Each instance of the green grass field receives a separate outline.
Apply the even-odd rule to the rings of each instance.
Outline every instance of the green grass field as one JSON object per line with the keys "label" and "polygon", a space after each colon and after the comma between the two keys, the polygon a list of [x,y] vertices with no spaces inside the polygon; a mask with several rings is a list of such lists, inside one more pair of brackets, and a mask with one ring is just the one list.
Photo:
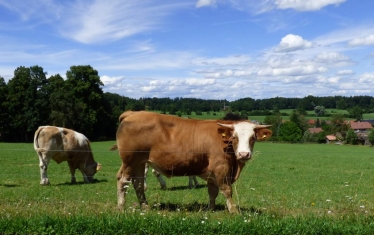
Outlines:
{"label": "green grass field", "polygon": [[102,164],[102,169],[94,177],[98,180],[92,184],[83,184],[81,173],[77,172],[77,184],[71,185],[67,163],[58,164],[51,162],[48,170],[51,186],[40,186],[38,158],[31,144],[22,144],[0,143],[0,234],[198,234],[239,234],[243,233],[268,234],[374,234],[374,149],[366,146],[352,146],[305,144],[256,143],[254,159],[248,162],[240,178],[234,185],[233,197],[241,211],[241,215],[232,215],[227,212],[224,197],[220,194],[217,199],[217,210],[213,212],[207,211],[208,201],[207,189],[203,180],[199,179],[200,185],[193,189],[187,189],[188,177],[167,178],[168,190],[161,190],[154,176],[149,172],[147,181],[149,188],[146,194],[151,210],[146,212],[139,211],[134,189],[128,191],[126,208],[123,213],[116,209],[116,174],[120,165],[118,153],[108,151],[115,141],[92,143],[95,160]]}

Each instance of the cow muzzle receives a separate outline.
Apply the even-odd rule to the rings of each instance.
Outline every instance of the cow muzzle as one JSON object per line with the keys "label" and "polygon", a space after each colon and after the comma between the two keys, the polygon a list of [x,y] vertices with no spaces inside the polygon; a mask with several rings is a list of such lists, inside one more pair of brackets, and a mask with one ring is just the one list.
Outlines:
{"label": "cow muzzle", "polygon": [[247,161],[251,159],[252,154],[249,152],[238,152],[237,154],[238,160],[243,161]]}

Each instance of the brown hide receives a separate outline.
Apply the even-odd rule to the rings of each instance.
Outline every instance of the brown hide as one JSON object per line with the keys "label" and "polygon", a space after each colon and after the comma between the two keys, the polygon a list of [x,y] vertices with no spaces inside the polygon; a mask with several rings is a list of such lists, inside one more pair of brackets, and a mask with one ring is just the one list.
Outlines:
{"label": "brown hide", "polygon": [[34,141],[34,147],[39,156],[41,171],[41,184],[49,184],[46,171],[50,160],[52,159],[59,164],[64,161],[67,161],[72,175],[72,183],[76,182],[74,174],[76,169],[78,169],[82,172],[85,182],[93,182],[93,177],[96,172],[101,166],[95,162],[92,153],[89,140],[83,135],[70,129],[52,126],[42,126],[35,132]]}
{"label": "brown hide", "polygon": [[[229,138],[231,132],[227,128],[219,127],[216,120],[205,121],[199,120],[177,118],[173,116],[156,114],[147,112],[127,112],[122,114],[120,120],[122,120],[118,128],[117,135],[117,145],[123,162],[127,165],[134,167],[149,161],[152,166],[166,176],[174,176],[197,175],[201,176],[208,175],[219,164],[229,165],[229,169],[236,168],[235,157],[232,148],[228,148],[228,142],[221,136],[224,131]],[[222,123],[233,123],[228,121],[222,121]],[[122,155],[122,151],[127,152]],[[236,174],[236,172],[231,173]]]}
{"label": "brown hide", "polygon": [[[222,191],[227,200],[228,207],[231,212],[235,211],[231,199],[231,185],[239,176],[245,162],[237,160],[234,151],[237,139],[232,138],[232,129],[220,126],[216,123],[231,124],[238,123],[233,121],[201,120],[188,119],[142,111],[138,112],[129,111],[122,114],[119,119],[120,123],[117,132],[117,146],[123,164],[117,174],[118,184],[118,205],[123,206],[125,199],[124,193],[128,183],[132,179],[140,204],[146,204],[143,181],[144,177],[144,168],[146,161],[156,170],[166,176],[191,176],[196,175],[207,180],[210,199],[210,208],[214,208],[215,198],[218,193],[218,188]],[[267,126],[258,126],[252,130],[254,134],[248,142],[252,147],[256,138],[262,140],[271,136],[271,131],[263,128]]]}

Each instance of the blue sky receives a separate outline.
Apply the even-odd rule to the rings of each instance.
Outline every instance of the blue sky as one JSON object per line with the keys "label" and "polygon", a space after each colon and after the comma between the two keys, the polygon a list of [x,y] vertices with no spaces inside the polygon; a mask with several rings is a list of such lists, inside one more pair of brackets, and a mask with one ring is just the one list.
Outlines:
{"label": "blue sky", "polygon": [[235,100],[247,97],[258,99],[277,97],[333,96],[338,95],[346,96],[367,95],[374,96],[374,0],[181,0],[143,1],[101,0],[0,0],[0,75],[7,81],[12,78],[16,67],[39,65],[50,75],[60,74],[64,78],[71,65],[90,65],[97,70],[104,84],[103,90],[133,98],[148,97],[186,97]]}

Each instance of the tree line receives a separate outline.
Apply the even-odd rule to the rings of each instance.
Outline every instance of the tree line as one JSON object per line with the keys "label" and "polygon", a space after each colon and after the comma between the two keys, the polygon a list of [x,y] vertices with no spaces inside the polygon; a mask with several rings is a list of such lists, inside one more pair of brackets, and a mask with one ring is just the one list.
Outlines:
{"label": "tree line", "polygon": [[41,125],[52,125],[70,128],[85,134],[90,140],[103,140],[114,139],[119,115],[126,110],[156,110],[165,113],[179,115],[184,114],[189,116],[193,112],[200,114],[204,112],[217,112],[226,109],[233,112],[241,112],[245,111],[246,115],[250,115],[254,112],[272,114],[271,110],[287,109],[312,110],[318,106],[320,111],[321,107],[345,109],[349,107],[360,107],[366,112],[374,111],[374,98],[369,96],[344,97],[340,96],[328,97],[319,97],[309,96],[302,98],[286,98],[278,97],[267,99],[259,99],[245,98],[230,102],[226,100],[217,100],[189,98],[150,98],[146,97],[135,99],[108,92],[103,92],[103,84],[97,71],[89,65],[71,66],[66,73],[66,80],[59,74],[48,76],[42,67],[36,65],[29,67],[19,66],[14,72],[14,76],[7,82],[0,75],[0,141],[13,142],[32,142],[35,130]]}

